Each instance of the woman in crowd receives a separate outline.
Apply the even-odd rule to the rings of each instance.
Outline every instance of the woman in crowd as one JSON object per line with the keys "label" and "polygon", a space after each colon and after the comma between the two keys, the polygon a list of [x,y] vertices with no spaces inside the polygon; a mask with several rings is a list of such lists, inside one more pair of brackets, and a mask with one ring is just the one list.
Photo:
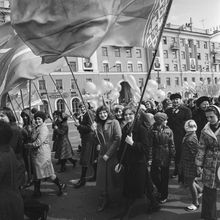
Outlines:
{"label": "woman in crowd", "polygon": [[11,148],[10,143],[13,136],[13,132],[9,124],[9,123],[0,120],[0,132],[1,136],[0,141],[0,199],[0,220],[24,220],[24,213],[23,200],[20,194],[19,187],[20,186],[19,181],[19,172],[20,174],[19,162],[16,158],[14,151]]}
{"label": "woman in crowd", "polygon": [[182,153],[180,163],[180,169],[183,173],[184,180],[184,184],[189,187],[190,192],[192,197],[192,204],[185,208],[188,211],[194,211],[198,209],[199,207],[199,202],[198,200],[201,195],[202,189],[197,183],[195,180],[197,173],[195,162],[195,157],[197,153],[199,144],[198,141],[196,134],[197,126],[194,120],[187,120],[184,126],[186,133],[183,139],[182,148]]}
{"label": "woman in crowd", "polygon": [[69,160],[73,165],[74,168],[77,160],[73,159],[73,152],[71,144],[68,136],[69,128],[67,123],[68,117],[65,113],[58,111],[57,112],[57,123],[52,127],[54,127],[54,131],[57,136],[56,145],[57,145],[57,149],[55,154],[55,158],[59,160],[61,164],[61,166],[59,172],[64,172],[66,169],[66,161]]}
{"label": "woman in crowd", "polygon": [[18,161],[19,172],[18,174],[19,178],[19,182],[18,182],[20,187],[24,185],[25,181],[25,166],[23,156],[24,147],[23,140],[22,131],[20,127],[18,126],[17,126],[15,117],[11,109],[7,107],[3,107],[1,108],[0,109],[0,120],[4,121],[9,124],[12,130],[13,135],[10,141],[10,145],[14,151],[15,154]]}
{"label": "woman in crowd", "polygon": [[97,168],[97,178],[96,185],[100,193],[99,203],[98,207],[98,211],[103,211],[107,205],[109,201],[109,196],[114,192],[117,187],[117,182],[118,182],[115,178],[115,174],[114,169],[117,163],[117,151],[120,144],[121,138],[121,129],[119,123],[116,119],[112,119],[109,109],[105,106],[101,106],[97,109],[96,114],[97,128],[98,140],[100,145]]}
{"label": "woman in crowd", "polygon": [[65,184],[60,183],[59,179],[58,178],[54,172],[54,170],[51,158],[51,149],[49,143],[49,131],[46,124],[45,125],[46,115],[44,112],[38,111],[38,112],[34,114],[35,124],[36,122],[36,128],[33,133],[32,140],[33,138],[33,142],[31,143],[26,144],[26,147],[28,147],[32,148],[32,152],[34,171],[35,178],[34,183],[34,196],[36,197],[40,197],[41,195],[40,188],[41,180],[46,178],[50,178],[58,187],[58,191],[57,195],[59,196],[62,195]]}
{"label": "woman in crowd", "polygon": [[153,125],[151,129],[150,137],[152,141],[152,159],[151,174],[153,182],[154,183],[156,187],[160,197],[159,198],[160,203],[164,203],[167,201],[168,195],[169,172],[170,162],[171,162],[171,158],[174,158],[175,154],[175,150],[172,130],[167,126],[167,115],[164,113],[157,112],[154,116],[155,123]]}
{"label": "woman in crowd", "polygon": [[115,107],[114,105],[114,114],[116,119],[118,120],[121,127],[122,129],[126,123],[123,117],[123,110],[124,106],[120,105],[116,105]]}
{"label": "woman in crowd", "polygon": [[155,105],[154,101],[150,100],[146,100],[148,101],[145,101],[146,112],[149,113],[153,114],[153,116],[156,112]]}
{"label": "woman in crowd", "polygon": [[130,208],[129,207],[136,199],[144,197],[145,193],[146,179],[147,159],[149,159],[148,138],[148,128],[147,130],[148,125],[143,126],[145,121],[149,124],[149,118],[142,116],[147,113],[141,113],[139,121],[134,122],[135,116],[136,108],[132,106],[126,106],[123,110],[123,116],[126,122],[126,124],[122,130],[122,137],[121,144],[119,149],[118,156],[119,160],[123,166],[124,173],[123,188],[123,195],[126,201],[125,208],[126,209]]}
{"label": "woman in crowd", "polygon": [[217,212],[216,208],[217,196],[217,190],[220,186],[219,174],[220,160],[220,111],[219,107],[214,105],[210,105],[205,111],[208,122],[202,130],[200,136],[198,154],[197,152],[195,163],[196,161],[197,171],[198,174],[202,173],[202,181],[204,186],[202,200],[202,207],[201,218],[208,220],[217,220]]}

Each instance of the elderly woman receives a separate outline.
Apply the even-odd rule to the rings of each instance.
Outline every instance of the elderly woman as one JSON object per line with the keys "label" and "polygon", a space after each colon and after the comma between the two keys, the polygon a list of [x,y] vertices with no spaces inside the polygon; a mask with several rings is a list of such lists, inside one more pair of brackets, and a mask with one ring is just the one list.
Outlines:
{"label": "elderly woman", "polygon": [[34,117],[36,125],[36,129],[33,134],[33,138],[34,142],[26,144],[26,147],[28,147],[32,148],[33,162],[35,179],[34,184],[34,196],[36,197],[40,197],[41,195],[40,188],[41,180],[46,178],[50,178],[58,187],[58,196],[62,195],[63,191],[61,191],[65,188],[65,184],[61,184],[57,176],[55,175],[53,166],[51,158],[51,149],[49,143],[49,131],[46,124],[45,123],[46,115],[44,112],[38,111],[38,112],[34,114]]}
{"label": "elderly woman", "polygon": [[197,171],[198,173],[202,173],[202,180],[204,187],[203,192],[202,203],[202,207],[201,218],[213,220],[217,220],[216,201],[217,203],[217,190],[220,186],[220,182],[218,172],[219,174],[220,160],[220,111],[219,107],[214,105],[210,105],[205,111],[208,122],[202,130],[200,136],[198,154],[197,152],[195,163],[196,161]]}
{"label": "elderly woman", "polygon": [[113,192],[117,187],[117,182],[114,176],[114,168],[117,163],[117,151],[119,147],[121,138],[121,129],[119,123],[116,119],[112,119],[109,109],[105,106],[102,106],[97,109],[96,115],[97,127],[97,133],[100,146],[100,150],[98,158],[97,171],[97,180],[96,185],[100,192],[100,202],[98,207],[98,211],[103,211],[108,203],[109,194]]}
{"label": "elderly woman", "polygon": [[19,189],[19,162],[16,158],[14,151],[10,148],[10,141],[13,136],[13,132],[8,122],[0,121],[0,132],[1,136],[0,141],[0,220],[24,220],[24,213],[23,200],[20,194]]}

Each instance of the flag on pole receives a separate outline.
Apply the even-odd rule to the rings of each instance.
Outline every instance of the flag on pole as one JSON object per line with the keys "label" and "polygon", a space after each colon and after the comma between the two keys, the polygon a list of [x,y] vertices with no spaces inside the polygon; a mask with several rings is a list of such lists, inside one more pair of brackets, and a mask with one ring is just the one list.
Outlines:
{"label": "flag on pole", "polygon": [[[26,80],[31,79],[31,80],[46,74],[50,73],[59,68],[64,64],[64,59],[57,60],[56,62],[49,64],[41,64],[42,60],[40,56],[36,56],[18,36],[14,32],[8,37],[4,39],[8,39],[4,44],[0,45],[0,96],[6,93],[12,89],[24,83]],[[7,29],[13,29],[7,24],[0,26],[0,35],[4,36],[2,31],[5,31],[5,36],[9,36],[8,35]]]}
{"label": "flag on pole", "polygon": [[79,0],[68,0],[62,1],[52,0],[48,1],[42,0],[35,1],[25,0],[11,0],[11,19],[13,27],[21,38],[32,50],[37,55],[42,56],[44,62],[49,63],[63,56],[90,57],[93,53],[101,44],[120,46],[128,46],[155,47],[164,18],[168,13],[173,0]]}

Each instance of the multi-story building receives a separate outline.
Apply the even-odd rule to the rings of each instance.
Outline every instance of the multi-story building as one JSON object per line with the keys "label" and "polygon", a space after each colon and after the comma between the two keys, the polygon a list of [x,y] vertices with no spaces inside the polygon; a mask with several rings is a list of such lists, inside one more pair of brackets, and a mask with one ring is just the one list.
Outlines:
{"label": "multi-story building", "polygon": [[[196,85],[198,85],[204,82],[209,85],[218,85],[220,78],[220,42],[215,42],[212,37],[219,33],[210,33],[209,30],[193,28],[191,24],[181,26],[167,24],[164,30],[163,34],[156,56],[154,68],[151,72],[151,78],[157,81],[160,89],[164,90],[167,94],[174,92],[181,92],[184,98],[192,95],[185,87],[186,83]],[[137,47],[100,46],[90,59],[78,58],[68,58],[82,95],[86,93],[86,82],[90,81],[99,86],[102,79],[110,82],[116,87],[119,83],[122,87],[118,101],[129,101],[132,97],[131,89],[129,84],[126,79],[128,75],[132,74],[136,80],[136,84],[142,92],[142,89],[148,74],[152,58],[155,51],[147,51],[143,48]],[[53,112],[56,109],[68,110],[65,106],[65,101],[72,112],[77,111],[78,104],[81,99],[75,82],[67,65],[52,73],[51,72],[52,80],[50,76],[34,80],[37,86],[47,109],[51,106]],[[2,3],[6,4],[7,1],[0,1],[0,8]],[[159,61],[159,67],[155,64]],[[46,108],[42,106],[39,108]]]}
{"label": "multi-story building", "polygon": [[0,0],[0,24],[5,22],[9,20],[10,12],[10,5],[8,0]]}

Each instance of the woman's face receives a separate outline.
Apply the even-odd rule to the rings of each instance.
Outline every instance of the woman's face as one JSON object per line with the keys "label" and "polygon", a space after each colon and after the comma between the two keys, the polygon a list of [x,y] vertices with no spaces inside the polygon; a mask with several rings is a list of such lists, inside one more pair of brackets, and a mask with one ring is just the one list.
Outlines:
{"label": "woman's face", "polygon": [[204,112],[206,110],[209,105],[209,102],[207,101],[203,101],[200,105],[200,110],[201,108]]}
{"label": "woman's face", "polygon": [[124,113],[124,118],[126,122],[133,122],[134,120],[135,115],[134,114],[130,109],[127,109]]}
{"label": "woman's face", "polygon": [[206,119],[207,117],[208,122],[210,122],[210,124],[216,124],[218,122],[218,118],[216,114],[212,111],[204,113],[206,114]]}
{"label": "woman's face", "polygon": [[9,123],[10,121],[7,115],[5,114],[3,113],[5,112],[0,112],[0,120],[5,122]]}
{"label": "woman's face", "polygon": [[35,120],[36,125],[39,126],[43,124],[43,119],[39,117],[38,116]]}
{"label": "woman's face", "polygon": [[121,109],[117,109],[119,110],[115,113],[116,118],[121,119],[122,117],[122,113],[123,113]]}
{"label": "woman's face", "polygon": [[108,115],[107,111],[104,110],[99,112],[99,116],[100,120],[101,120],[105,121],[108,117]]}
{"label": "woman's face", "polygon": [[151,104],[148,102],[146,102],[145,105],[147,109],[150,109],[151,108]]}

